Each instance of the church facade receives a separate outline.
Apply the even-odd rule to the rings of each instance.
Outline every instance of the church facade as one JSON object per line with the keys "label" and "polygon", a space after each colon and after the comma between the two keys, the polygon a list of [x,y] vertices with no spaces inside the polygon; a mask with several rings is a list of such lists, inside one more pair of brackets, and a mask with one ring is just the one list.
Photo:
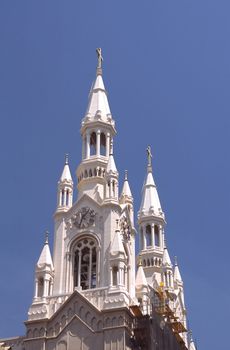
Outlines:
{"label": "church facade", "polygon": [[[64,168],[58,183],[57,206],[54,218],[54,246],[52,256],[47,237],[35,269],[34,296],[29,310],[25,336],[0,341],[12,349],[29,350],[51,350],[100,349],[108,350],[143,349],[184,349],[195,350],[195,345],[187,330],[186,312],[183,283],[177,262],[173,265],[167,248],[165,232],[165,218],[153,177],[151,148],[147,147],[147,162],[146,177],[143,188],[142,200],[138,214],[138,231],[134,225],[134,216],[133,199],[126,171],[121,191],[119,191],[119,174],[116,166],[113,148],[113,139],[116,135],[115,122],[111,113],[102,75],[102,61],[101,50],[97,48],[98,62],[95,81],[91,89],[86,113],[81,123],[82,159],[76,171],[78,197],[73,204],[74,183],[72,179],[67,156],[65,161]],[[138,257],[135,256],[135,243],[138,238],[140,249]]]}

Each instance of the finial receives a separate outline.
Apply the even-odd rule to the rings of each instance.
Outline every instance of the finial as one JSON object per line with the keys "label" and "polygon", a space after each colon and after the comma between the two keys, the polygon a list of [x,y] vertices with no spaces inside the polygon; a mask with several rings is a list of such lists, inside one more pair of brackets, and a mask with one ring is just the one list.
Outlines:
{"label": "finial", "polygon": [[49,232],[47,229],[45,232],[45,244],[48,244],[48,240]]}
{"label": "finial", "polygon": [[128,170],[125,170],[125,181],[129,180],[128,179]]}
{"label": "finial", "polygon": [[68,165],[69,163],[69,155],[67,152],[65,155],[65,165]]}
{"label": "finial", "polygon": [[147,152],[148,162],[148,166],[151,166],[152,164],[152,157],[151,148],[149,145],[146,150]]}
{"label": "finial", "polygon": [[177,256],[174,257],[174,263],[176,267],[178,264],[177,260]]}
{"label": "finial", "polygon": [[111,138],[110,145],[110,154],[108,155],[113,155],[113,141]]}
{"label": "finial", "polygon": [[97,48],[96,51],[98,58],[97,73],[97,75],[102,75],[102,65],[103,59],[102,54],[102,50],[101,48]]}

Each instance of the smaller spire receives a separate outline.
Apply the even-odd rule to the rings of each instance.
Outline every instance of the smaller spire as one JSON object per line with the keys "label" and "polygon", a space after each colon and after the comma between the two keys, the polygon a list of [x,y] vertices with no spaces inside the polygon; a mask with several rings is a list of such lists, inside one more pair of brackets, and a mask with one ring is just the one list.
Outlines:
{"label": "smaller spire", "polygon": [[177,258],[175,255],[175,260],[174,275],[174,281],[175,281],[183,283],[179,268],[178,265]]}
{"label": "smaller spire", "polygon": [[126,197],[132,198],[132,194],[130,188],[128,180],[128,172],[129,171],[125,170],[125,175],[124,182],[121,194],[121,199],[124,198],[128,198]]}
{"label": "smaller spire", "polygon": [[137,290],[140,290],[144,288],[144,287],[148,287],[147,279],[146,278],[140,259],[139,259],[137,272],[136,274],[136,278],[135,285]]}
{"label": "smaller spire", "polygon": [[166,242],[164,239],[164,249],[162,262],[163,266],[164,267],[169,266],[167,267],[172,267],[171,259],[170,258],[166,244]]}
{"label": "smaller spire", "polygon": [[118,175],[118,173],[114,159],[113,154],[113,142],[111,139],[110,148],[110,152],[107,166],[106,170],[107,174],[111,174],[112,173],[116,175]]}
{"label": "smaller spire", "polygon": [[45,234],[45,242],[41,253],[39,258],[37,262],[37,269],[42,270],[40,269],[44,269],[47,265],[52,271],[54,270],[53,263],[49,246],[48,241],[48,231],[46,231]]}
{"label": "smaller spire", "polygon": [[69,163],[69,156],[67,153],[65,156],[65,162],[64,167],[60,180],[62,182],[66,181],[68,182],[72,182],[72,177],[70,172]]}

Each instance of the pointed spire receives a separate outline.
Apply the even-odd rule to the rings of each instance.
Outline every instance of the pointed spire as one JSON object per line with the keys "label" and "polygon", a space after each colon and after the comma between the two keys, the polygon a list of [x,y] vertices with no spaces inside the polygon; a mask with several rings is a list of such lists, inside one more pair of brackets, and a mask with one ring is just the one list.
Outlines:
{"label": "pointed spire", "polygon": [[97,48],[96,50],[98,58],[98,61],[96,73],[96,79],[92,87],[90,92],[88,105],[85,117],[82,122],[82,126],[87,122],[95,121],[100,120],[110,124],[114,128],[115,123],[112,119],[112,117],[108,101],[107,94],[104,84],[102,76],[102,63],[103,59],[102,57],[101,48]]}
{"label": "pointed spire", "polygon": [[163,267],[172,267],[171,259],[170,258],[166,244],[165,240],[164,243],[164,248],[162,262]]}
{"label": "pointed spire", "polygon": [[114,159],[113,154],[113,140],[111,140],[110,146],[110,150],[108,162],[106,170],[107,174],[113,174],[117,175],[118,173]]}
{"label": "pointed spire", "polygon": [[[125,255],[125,252],[124,247],[122,242],[119,228],[117,228],[114,235],[113,241],[111,246],[110,253],[112,255],[118,255],[120,254]],[[117,221],[117,227],[118,225],[118,219]]]}
{"label": "pointed spire", "polygon": [[136,280],[135,284],[137,290],[145,288],[143,287],[148,287],[147,279],[146,278],[142,265],[141,261],[139,259],[138,267],[136,275]]}
{"label": "pointed spire", "polygon": [[65,182],[65,181],[69,182],[73,182],[72,179],[72,178],[69,166],[69,157],[67,153],[65,156],[65,162],[64,167],[60,180],[61,182]]}
{"label": "pointed spire", "polygon": [[131,199],[133,198],[132,195],[129,184],[128,179],[128,172],[129,171],[125,170],[125,177],[123,186],[121,194],[121,199],[124,198],[124,199],[127,198],[131,198]]}
{"label": "pointed spire", "polygon": [[178,282],[183,283],[182,279],[178,265],[177,261],[177,257],[175,255],[175,260],[174,275],[174,281]]}
{"label": "pointed spire", "polygon": [[36,265],[38,269],[42,269],[46,267],[49,267],[52,271],[54,270],[53,263],[49,246],[48,241],[48,231],[46,231],[45,236],[45,240],[43,248],[39,258]]}
{"label": "pointed spire", "polygon": [[153,178],[152,169],[152,155],[150,146],[148,146],[147,149],[148,162],[147,163],[147,175],[144,184],[142,194],[142,200],[140,208],[139,215],[151,215],[153,214],[155,216],[164,217],[164,215],[162,211],[160,202],[158,194],[155,183]]}

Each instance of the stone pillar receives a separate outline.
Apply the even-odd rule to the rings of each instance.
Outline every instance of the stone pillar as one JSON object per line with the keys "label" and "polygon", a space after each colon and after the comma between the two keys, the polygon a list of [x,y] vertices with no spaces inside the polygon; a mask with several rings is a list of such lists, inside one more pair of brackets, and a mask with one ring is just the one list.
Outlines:
{"label": "stone pillar", "polygon": [[99,130],[97,130],[96,137],[96,155],[99,156],[100,156],[100,142],[101,136],[100,138],[101,134],[101,131]]}
{"label": "stone pillar", "polygon": [[89,131],[87,131],[86,136],[86,158],[87,160],[90,156],[90,135]]}
{"label": "stone pillar", "polygon": [[109,157],[110,149],[110,133],[108,132],[106,136],[106,157]]}

